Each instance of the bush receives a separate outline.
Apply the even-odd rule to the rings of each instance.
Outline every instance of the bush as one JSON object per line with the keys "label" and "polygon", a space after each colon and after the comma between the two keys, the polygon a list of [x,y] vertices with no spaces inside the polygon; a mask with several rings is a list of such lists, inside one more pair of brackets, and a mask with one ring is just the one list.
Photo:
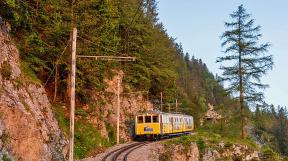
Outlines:
{"label": "bush", "polygon": [[263,160],[266,161],[281,161],[281,157],[269,147],[267,146],[263,146],[261,150],[263,154]]}
{"label": "bush", "polygon": [[206,145],[202,138],[199,138],[196,142],[198,147],[201,152],[205,152],[204,151],[206,147]]}
{"label": "bush", "polygon": [[[106,125],[108,132],[109,137],[113,137],[108,140],[104,138],[101,136],[99,131],[90,123],[85,119],[77,119],[77,121],[75,121],[74,142],[75,154],[75,159],[81,159],[87,157],[95,152],[95,150],[100,148],[101,149],[104,147],[108,147],[115,143],[115,133],[112,128],[111,125]],[[65,134],[68,139],[69,131],[69,117],[64,113],[64,109],[58,104],[54,104],[53,111],[54,115],[56,118],[61,129]],[[78,109],[77,111],[78,115],[86,115],[87,113],[82,109]]]}
{"label": "bush", "polygon": [[9,155],[4,154],[2,160],[5,161],[11,161],[11,159],[7,156]]}
{"label": "bush", "polygon": [[4,61],[1,66],[1,74],[4,79],[9,80],[12,74],[12,68],[10,64],[8,63],[10,62]]}

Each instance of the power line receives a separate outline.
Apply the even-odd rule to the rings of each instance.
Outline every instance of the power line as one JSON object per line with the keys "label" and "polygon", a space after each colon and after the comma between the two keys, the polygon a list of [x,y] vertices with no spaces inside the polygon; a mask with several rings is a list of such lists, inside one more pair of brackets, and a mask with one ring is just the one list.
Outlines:
{"label": "power line", "polygon": [[115,61],[134,61],[137,59],[134,57],[127,57],[111,56],[100,56],[84,55],[77,55],[77,57],[82,58],[95,58],[96,60],[100,60]]}
{"label": "power line", "polygon": [[46,86],[49,80],[53,74],[55,69],[56,69],[56,67],[58,63],[62,57],[62,56],[65,52],[69,44],[69,41],[72,39],[69,39],[65,47],[57,60],[55,65],[54,65],[53,69],[50,73],[49,76],[46,81],[44,85],[44,88]]}

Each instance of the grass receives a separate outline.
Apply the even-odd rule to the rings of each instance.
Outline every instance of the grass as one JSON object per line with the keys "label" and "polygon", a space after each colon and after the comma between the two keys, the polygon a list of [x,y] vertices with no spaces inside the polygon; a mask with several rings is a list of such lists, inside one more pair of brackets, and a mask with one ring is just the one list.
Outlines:
{"label": "grass", "polygon": [[5,161],[11,161],[11,160],[7,154],[4,154],[2,160]]}
{"label": "grass", "polygon": [[108,132],[108,136],[110,144],[112,145],[116,143],[116,134],[115,130],[110,123],[106,122],[105,121],[105,125]]}
{"label": "grass", "polygon": [[273,161],[271,160],[276,161],[282,161],[282,159],[279,154],[275,152],[268,146],[263,146],[261,149],[261,151],[263,154],[264,161]]}
{"label": "grass", "polygon": [[164,142],[164,146],[168,148],[168,147],[172,147],[179,144],[183,145],[185,149],[189,149],[191,144],[191,142],[195,142],[197,145],[201,155],[205,154],[205,149],[208,148],[213,148],[218,149],[219,147],[219,143],[223,142],[225,147],[225,148],[229,148],[234,144],[236,144],[247,145],[249,149],[255,150],[259,150],[253,140],[249,138],[245,139],[242,139],[238,137],[226,136],[225,137],[215,133],[203,131],[199,130],[201,131],[197,131],[194,135],[189,135],[183,136]]}
{"label": "grass", "polygon": [[36,74],[32,69],[30,66],[31,65],[27,62],[22,60],[20,63],[20,67],[22,72],[23,72],[25,77],[27,80],[32,82],[36,84],[41,84],[41,80],[39,79],[38,78]]}
{"label": "grass", "polygon": [[53,109],[52,107],[53,113],[55,117],[58,122],[58,125],[62,131],[63,131],[66,136],[67,137],[68,137],[69,131],[69,126],[70,122],[68,117],[66,117],[64,113],[64,108],[63,110],[60,104],[53,104]]}
{"label": "grass", "polygon": [[107,139],[102,138],[99,131],[91,124],[85,121],[79,121],[75,123],[75,158],[80,159],[84,158],[97,151],[100,149],[103,149],[103,147],[107,147],[111,146]]}
{"label": "grass", "polygon": [[75,115],[82,116],[83,117],[87,117],[88,115],[88,113],[84,110],[80,108],[77,108],[75,111]]}
{"label": "grass", "polygon": [[1,136],[1,140],[4,146],[7,146],[9,144],[10,140],[9,139],[9,135],[6,133],[5,133]]}
{"label": "grass", "polygon": [[[106,124],[106,128],[108,129],[108,133],[109,137],[111,136],[110,140],[106,140],[108,139],[102,137],[99,131],[90,123],[85,119],[78,119],[74,121],[76,122],[75,123],[74,146],[75,144],[74,151],[74,155],[75,159],[81,159],[89,156],[94,153],[107,147],[108,147],[112,146],[115,142],[115,133],[110,125]],[[64,110],[61,106],[56,104],[53,108],[53,112],[58,122],[58,124],[60,128],[65,134],[68,139],[69,133],[69,116],[66,116]]]}

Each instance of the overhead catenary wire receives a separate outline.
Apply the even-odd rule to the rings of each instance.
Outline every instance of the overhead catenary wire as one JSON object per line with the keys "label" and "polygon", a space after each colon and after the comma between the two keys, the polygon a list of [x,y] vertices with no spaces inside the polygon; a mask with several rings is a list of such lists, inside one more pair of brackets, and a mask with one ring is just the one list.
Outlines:
{"label": "overhead catenary wire", "polygon": [[135,94],[148,93],[150,92],[148,91],[138,91],[134,92],[120,93],[123,95]]}
{"label": "overhead catenary wire", "polygon": [[137,15],[140,10],[141,6],[142,5],[144,0],[140,0],[138,7],[134,15],[132,20],[129,25],[130,27],[132,25]]}
{"label": "overhead catenary wire", "polygon": [[106,50],[114,53],[117,53],[117,51],[112,49],[110,49],[101,45],[97,43],[87,39],[80,36],[76,36],[79,38],[85,41],[91,43],[89,44],[94,44],[94,45]]}
{"label": "overhead catenary wire", "polygon": [[130,28],[131,28],[135,27],[134,26],[133,23],[137,15],[140,10],[141,6],[142,5],[144,0],[140,0],[138,7],[134,15],[132,20],[129,24],[130,27],[127,32],[127,37],[128,41],[127,46],[127,53],[129,53],[130,45],[129,40],[130,32]]}

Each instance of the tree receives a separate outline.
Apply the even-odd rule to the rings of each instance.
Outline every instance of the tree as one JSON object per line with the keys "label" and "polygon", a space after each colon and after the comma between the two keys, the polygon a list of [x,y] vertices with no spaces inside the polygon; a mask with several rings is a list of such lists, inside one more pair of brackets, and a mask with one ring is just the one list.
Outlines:
{"label": "tree", "polygon": [[241,135],[244,139],[245,135],[245,117],[244,108],[245,104],[249,104],[254,102],[263,101],[263,92],[259,91],[259,89],[264,89],[269,86],[261,83],[261,78],[267,71],[272,69],[273,63],[272,55],[267,55],[268,49],[271,45],[268,43],[260,44],[259,41],[262,35],[259,33],[261,26],[255,26],[254,23],[255,20],[250,18],[252,16],[247,13],[243,6],[244,5],[239,5],[237,11],[233,12],[230,16],[232,20],[231,22],[225,22],[225,26],[227,29],[221,37],[223,41],[221,45],[225,48],[224,52],[226,56],[218,57],[217,62],[226,62],[226,66],[221,65],[220,69],[223,70],[223,75],[221,80],[230,82],[229,87],[226,89],[233,94],[239,95],[238,99],[240,104],[241,114],[241,126],[242,130]]}
{"label": "tree", "polygon": [[276,119],[276,126],[274,132],[278,142],[278,146],[281,153],[285,155],[287,155],[288,153],[288,120],[286,116],[287,110],[286,112],[286,108],[282,107],[278,107],[278,111]]}

